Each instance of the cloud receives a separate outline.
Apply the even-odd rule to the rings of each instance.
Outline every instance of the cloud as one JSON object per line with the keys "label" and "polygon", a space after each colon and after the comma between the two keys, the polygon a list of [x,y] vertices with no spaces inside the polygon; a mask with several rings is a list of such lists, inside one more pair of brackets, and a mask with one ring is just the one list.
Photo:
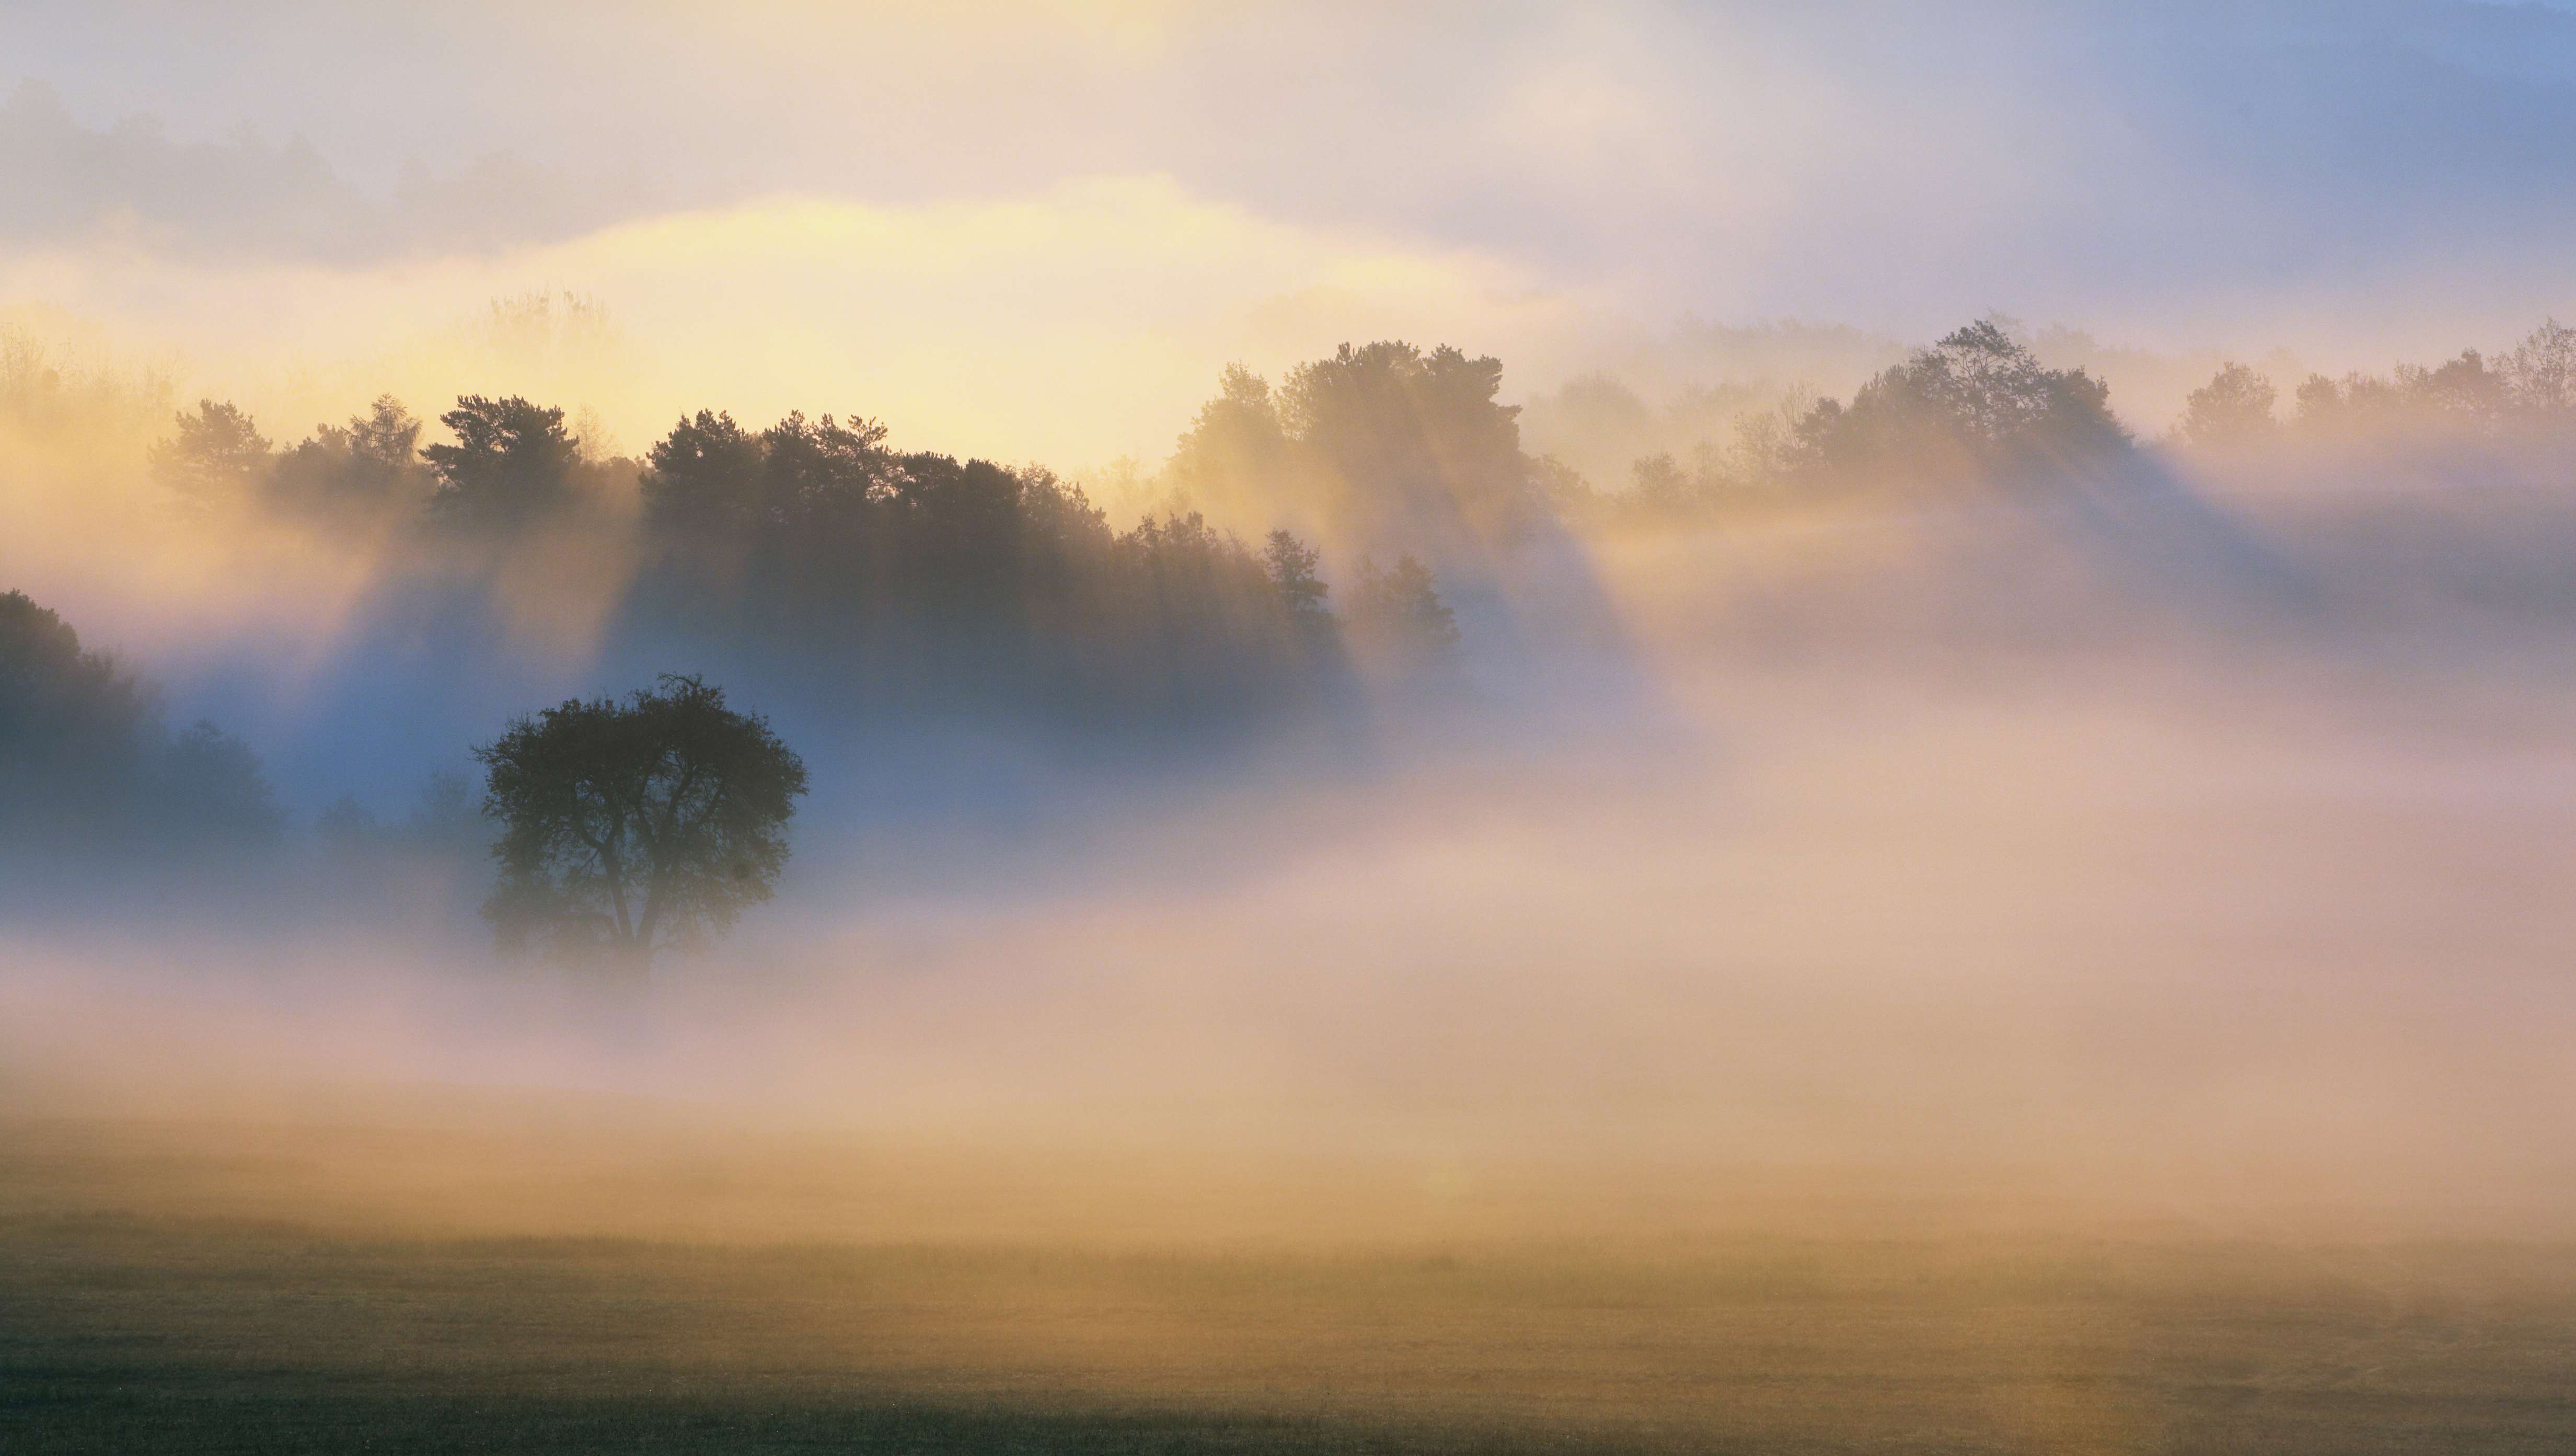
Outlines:
{"label": "cloud", "polygon": [[122,238],[157,254],[378,268],[388,260],[511,253],[675,216],[717,215],[789,196],[863,208],[1004,207],[1108,178],[1168,178],[1184,196],[1316,236],[1368,235],[1414,256],[1475,255],[1560,295],[1603,298],[1631,317],[1828,317],[1921,338],[1993,307],[2164,347],[2301,345],[2386,358],[2514,332],[2569,300],[2558,257],[2576,213],[2576,155],[2559,143],[2576,108],[2576,18],[2560,10],[2411,0],[2151,5],[2000,0],[1930,8],[1865,0],[1811,5],[1625,3],[1601,6],[1097,3],[683,6],[588,3],[341,8],[284,0],[211,12],[154,0],[29,0],[0,14],[0,51],[61,94],[15,105],[0,128],[0,183],[43,202],[0,223],[0,249]]}
{"label": "cloud", "polygon": [[506,155],[489,156],[442,174],[414,165],[388,197],[371,197],[344,179],[303,134],[275,144],[242,130],[221,141],[180,141],[157,119],[141,115],[101,129],[81,125],[51,86],[31,80],[18,86],[0,108],[0,187],[14,202],[0,217],[0,246],[127,244],[157,254],[257,261],[288,259],[357,264],[394,256],[458,252],[571,235],[618,214],[625,200],[608,191],[580,186]]}
{"label": "cloud", "polygon": [[[1518,359],[1572,354],[1604,307],[1503,259],[1351,230],[1291,225],[1194,192],[1165,176],[1083,178],[1021,197],[892,206],[793,196],[625,222],[560,241],[351,266],[176,256],[143,244],[63,246],[0,258],[0,296],[40,298],[177,360],[184,392],[232,396],[286,437],[390,389],[424,409],[461,390],[512,391],[597,410],[624,446],[640,450],[684,410],[721,407],[762,423],[794,408],[877,415],[904,445],[1077,465],[1166,450],[1229,361],[1275,371],[1355,337],[1444,339]],[[536,292],[585,295],[604,301],[616,328],[558,341],[488,328],[490,300]]]}

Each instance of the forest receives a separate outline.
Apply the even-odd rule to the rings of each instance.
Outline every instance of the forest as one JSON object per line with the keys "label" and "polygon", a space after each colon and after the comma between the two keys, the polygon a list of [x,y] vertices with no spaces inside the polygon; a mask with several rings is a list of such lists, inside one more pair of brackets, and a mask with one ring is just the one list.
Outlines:
{"label": "forest", "polygon": [[[1475,640],[1526,601],[1530,562],[1640,535],[1725,533],[1754,518],[1827,506],[1916,505],[2166,490],[2179,474],[2476,471],[2510,460],[2544,473],[2576,459],[2576,331],[2549,321],[2507,352],[2280,385],[2243,364],[2224,365],[2153,440],[2122,422],[2105,383],[2081,367],[2052,367],[1991,319],[1959,329],[1835,398],[1798,394],[1736,414],[1685,463],[1666,450],[1635,458],[1628,482],[1599,483],[1525,445],[1498,359],[1389,341],[1346,347],[1270,380],[1230,367],[1160,468],[1126,482],[1140,518],[1121,529],[1083,486],[1050,469],[895,447],[887,423],[831,412],[746,424],[720,408],[688,412],[636,458],[592,448],[558,405],[469,393],[427,421],[395,398],[287,444],[234,404],[209,397],[177,413],[147,451],[150,512],[215,540],[275,542],[367,566],[356,615],[459,644],[438,672],[474,674],[501,600],[530,580],[594,580],[594,655],[640,681],[672,663],[703,664],[829,732],[941,721],[1008,721],[1058,741],[1230,743],[1246,754],[1289,725],[1397,712],[1486,713],[1534,639]],[[409,816],[390,823],[351,798],[295,828],[250,748],[215,722],[168,723],[154,687],[45,604],[14,590],[0,597],[0,810],[15,851],[166,862],[313,837],[372,854],[480,852],[476,792],[454,766],[432,776]],[[0,374],[0,443],[24,458],[100,420],[95,403],[24,348]],[[1587,606],[1557,594],[1540,609],[1579,616]]]}

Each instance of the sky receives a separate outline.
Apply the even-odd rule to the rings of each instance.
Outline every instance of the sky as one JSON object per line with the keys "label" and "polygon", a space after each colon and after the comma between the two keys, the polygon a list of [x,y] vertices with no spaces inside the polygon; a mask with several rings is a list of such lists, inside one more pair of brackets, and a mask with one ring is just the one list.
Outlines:
{"label": "sky", "polygon": [[647,435],[682,406],[838,409],[887,417],[901,441],[1073,464],[1161,452],[1227,361],[1273,370],[1355,336],[1438,338],[1504,357],[1516,391],[1549,386],[1686,319],[1832,321],[1919,340],[1992,310],[2160,350],[2273,348],[2356,366],[2507,344],[2546,313],[2576,313],[2559,254],[2576,212],[2576,17],[2556,8],[2422,0],[1904,4],[1197,4],[1167,0],[941,5],[466,3],[431,6],[12,0],[0,28],[0,306],[66,334],[90,327],[185,379],[315,410],[460,374],[451,336],[490,299],[537,289],[597,298],[621,325],[616,361],[563,380],[621,434]]}

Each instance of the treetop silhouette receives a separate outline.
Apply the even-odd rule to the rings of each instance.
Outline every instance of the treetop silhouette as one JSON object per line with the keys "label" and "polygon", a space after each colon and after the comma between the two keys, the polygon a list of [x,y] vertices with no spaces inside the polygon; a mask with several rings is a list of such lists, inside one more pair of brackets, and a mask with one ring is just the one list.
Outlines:
{"label": "treetop silhouette", "polygon": [[694,947],[730,928],[745,909],[769,900],[790,852],[785,829],[807,785],[807,768],[758,715],[730,710],[722,690],[693,676],[669,675],[621,699],[572,700],[515,721],[497,740],[473,750],[488,775],[484,811],[501,829],[492,852],[501,873],[484,911],[506,950],[542,949],[632,975],[644,974],[660,950]]}

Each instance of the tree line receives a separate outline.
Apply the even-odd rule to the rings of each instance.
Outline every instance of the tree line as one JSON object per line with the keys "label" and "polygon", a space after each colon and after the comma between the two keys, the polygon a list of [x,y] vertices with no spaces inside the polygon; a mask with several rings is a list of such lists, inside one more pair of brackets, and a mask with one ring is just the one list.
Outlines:
{"label": "tree line", "polygon": [[[1868,379],[1848,399],[1789,396],[1772,407],[1736,413],[1727,438],[1703,440],[1687,461],[1663,450],[1636,458],[1622,488],[1604,489],[1548,458],[1532,462],[1540,490],[1564,519],[1595,527],[1649,527],[1741,509],[1888,491],[2049,482],[2096,475],[2158,451],[2206,461],[2263,458],[2275,463],[2348,467],[2353,452],[2407,451],[2456,460],[2516,451],[2531,459],[2563,461],[2576,454],[2576,330],[2548,320],[2511,350],[2491,357],[2473,349],[2435,365],[2402,364],[2385,373],[2309,374],[2288,392],[2251,365],[2228,361],[2188,397],[2181,415],[2161,438],[2143,441],[2113,412],[2108,384],[2081,368],[2050,368],[2000,323],[1988,320],[1955,331]],[[1636,413],[1643,404],[1606,384]]]}
{"label": "tree line", "polygon": [[2286,412],[2276,382],[2247,365],[2230,362],[2191,396],[2173,434],[2177,442],[2200,449],[2224,451],[2344,443],[2381,444],[2404,436],[2437,441],[2535,445],[2563,452],[2576,442],[2576,331],[2550,319],[2508,352],[2491,359],[2474,348],[2436,365],[2401,364],[2386,375],[2355,371],[2336,377],[2312,373],[2297,385]]}
{"label": "tree line", "polygon": [[2149,452],[2313,451],[2404,436],[2448,445],[2576,442],[2576,331],[2549,322],[2507,354],[2302,382],[2288,405],[2255,369],[2230,363],[2194,395],[2167,439],[2142,442],[2114,413],[2108,386],[2082,368],[2052,368],[1992,319],[1961,328],[1882,370],[1846,397],[1800,398],[1737,417],[1731,442],[1638,459],[1625,486],[1608,490],[1525,448],[1497,359],[1391,341],[1347,346],[1271,380],[1230,367],[1157,471],[1127,483],[1144,519],[1121,530],[1082,486],[1045,469],[894,446],[878,420],[796,412],[762,426],[713,409],[687,413],[636,459],[597,452],[567,426],[564,410],[515,396],[463,395],[428,428],[393,398],[281,448],[231,403],[202,400],[152,453],[152,472],[184,509],[210,515],[247,511],[371,545],[394,571],[455,575],[526,539],[616,539],[638,562],[607,620],[620,659],[734,662],[854,714],[1021,707],[1116,731],[1159,722],[1256,721],[1345,697],[1365,677],[1443,681],[1463,637],[1448,591],[1508,571],[1512,553],[1536,535],[1692,519],[1748,505],[2100,475]]}
{"label": "tree line", "polygon": [[613,618],[621,642],[717,648],[833,685],[851,703],[879,713],[1015,702],[1069,710],[1105,724],[1257,713],[1334,694],[1363,669],[1437,678],[1460,637],[1432,566],[1390,533],[1386,564],[1363,549],[1336,598],[1314,543],[1243,513],[1222,524],[1181,501],[1119,531],[1081,489],[1048,470],[890,447],[880,422],[796,413],[757,429],[720,410],[685,415],[639,459],[594,456],[567,427],[563,410],[517,397],[464,396],[438,420],[452,439],[420,444],[424,425],[394,399],[281,450],[235,405],[209,399],[181,415],[151,467],[183,509],[211,516],[250,511],[382,545],[397,569],[450,570],[538,533],[631,534],[641,562]]}
{"label": "tree line", "polygon": [[94,850],[176,862],[201,853],[277,842],[286,822],[255,755],[245,744],[206,721],[172,729],[154,691],[112,657],[84,646],[76,630],[53,611],[15,590],[0,593],[0,849],[47,856]]}
{"label": "tree line", "polygon": [[[281,449],[233,404],[202,400],[151,453],[151,471],[183,509],[211,519],[245,511],[384,549],[399,567],[451,573],[548,533],[624,533],[639,560],[611,628],[640,657],[711,645],[816,684],[825,703],[884,712],[1008,702],[1070,710],[1099,725],[1241,717],[1330,700],[1366,672],[1419,684],[1446,681],[1463,636],[1440,573],[1488,571],[1537,533],[1695,516],[1743,502],[2089,477],[2157,448],[2224,456],[2415,439],[2563,449],[2576,442],[2576,332],[2548,322],[2508,354],[2303,381],[2286,412],[2271,380],[2232,362],[2195,393],[2165,440],[2142,442],[2113,413],[2108,387],[2082,369],[2048,368],[1997,322],[1955,330],[1838,398],[1807,399],[1741,419],[1732,448],[1639,460],[1629,489],[1607,493],[1523,446],[1496,360],[1390,342],[1344,348],[1271,382],[1233,367],[1149,482],[1144,519],[1122,531],[1081,487],[1045,469],[894,448],[877,420],[796,413],[755,429],[716,409],[684,415],[638,459],[597,454],[568,428],[563,410],[514,396],[465,395],[439,417],[442,439],[393,398]],[[409,821],[386,826],[346,799],[315,825],[338,862],[409,853],[492,853],[499,877],[483,909],[506,943],[633,966],[717,932],[769,894],[787,853],[784,827],[807,770],[756,714],[735,713],[702,677],[667,675],[623,699],[574,700],[522,719],[475,751],[488,779],[435,778]],[[173,730],[149,687],[24,593],[0,593],[0,838],[10,845],[162,853],[280,841],[286,820],[250,749],[207,722]],[[1326,542],[1348,563],[1336,585],[1324,572]]]}
{"label": "tree line", "polygon": [[[1441,581],[1464,541],[1533,506],[1496,361],[1381,343],[1308,366],[1271,402],[1278,454],[1235,457],[1258,477],[1215,474],[1233,399],[1212,402],[1158,508],[1122,530],[1076,485],[1045,469],[894,448],[876,420],[795,413],[757,429],[716,410],[689,413],[636,460],[592,451],[561,410],[516,396],[463,395],[430,426],[393,398],[282,446],[232,402],[202,399],[148,453],[150,476],[219,543],[241,519],[288,525],[388,562],[388,579],[463,580],[513,546],[577,536],[626,536],[640,563],[611,617],[605,661],[731,663],[809,706],[888,715],[945,708],[1038,707],[1110,731],[1154,724],[1252,723],[1343,703],[1366,677],[1438,692],[1454,682],[1463,631]],[[249,747],[207,722],[171,729],[153,690],[44,606],[17,592],[0,598],[0,835],[38,853],[279,842],[286,818]],[[340,868],[481,843],[465,782],[438,779],[406,821],[384,824],[351,798],[327,808],[312,826]],[[407,609],[455,607],[455,595],[387,592]],[[1345,548],[1343,570],[1328,580],[1324,534]],[[61,381],[29,375],[43,398]]]}
{"label": "tree line", "polygon": [[[772,895],[790,850],[784,829],[807,785],[807,768],[758,715],[731,710],[722,690],[694,677],[665,675],[653,686],[619,698],[576,699],[518,719],[472,753],[486,775],[479,802],[462,776],[434,775],[410,821],[388,827],[344,797],[317,822],[319,868],[337,889],[362,888],[371,872],[416,880],[426,858],[460,866],[488,856],[494,872],[480,908],[502,949],[633,976],[648,970],[658,952],[698,948]],[[212,862],[240,867],[284,843],[285,818],[250,748],[204,721],[173,733],[162,723],[153,690],[107,655],[86,648],[59,615],[16,591],[0,594],[0,857],[81,871],[100,859],[202,871]]]}

